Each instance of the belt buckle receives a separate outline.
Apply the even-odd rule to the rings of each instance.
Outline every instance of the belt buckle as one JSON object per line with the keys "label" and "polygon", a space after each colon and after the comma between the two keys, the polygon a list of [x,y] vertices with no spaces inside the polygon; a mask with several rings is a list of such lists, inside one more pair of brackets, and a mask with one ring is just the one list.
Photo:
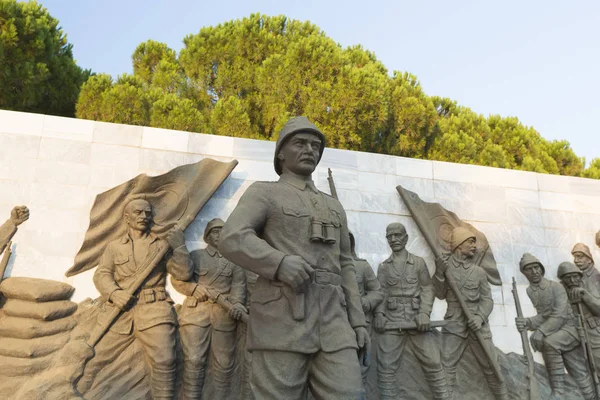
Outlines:
{"label": "belt buckle", "polygon": [[143,292],[144,303],[152,303],[156,301],[156,298],[155,293],[153,289],[145,289]]}

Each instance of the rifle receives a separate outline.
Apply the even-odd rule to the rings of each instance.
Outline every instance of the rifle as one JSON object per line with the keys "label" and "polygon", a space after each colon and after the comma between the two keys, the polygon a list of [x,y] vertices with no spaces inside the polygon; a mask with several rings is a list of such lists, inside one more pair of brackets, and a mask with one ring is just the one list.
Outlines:
{"label": "rifle", "polygon": [[337,192],[333,178],[331,169],[329,167],[328,170],[328,177],[327,179],[329,184],[331,196],[337,200],[339,200]]}
{"label": "rifle", "polygon": [[600,381],[598,377],[596,366],[592,349],[589,343],[589,339],[586,327],[585,326],[583,318],[583,310],[581,302],[576,303],[577,307],[577,327],[584,356],[590,374],[594,384],[594,388],[595,396],[596,400],[600,400]]}
{"label": "rifle", "polygon": [[[528,380],[528,384],[529,400],[537,400],[541,399],[539,391],[539,385],[535,373],[535,368],[532,351],[530,347],[526,330],[520,332],[520,333],[525,360],[528,367],[528,372],[527,376]],[[516,285],[516,281],[514,277],[512,279],[512,292],[514,299],[518,318],[523,318],[523,314],[519,297]]]}
{"label": "rifle", "polygon": [[[234,305],[224,296],[220,293],[217,292],[212,289],[205,287],[206,292],[209,298],[227,311],[229,312]],[[241,320],[245,324],[247,325],[249,320],[249,313],[242,313]]]}
{"label": "rifle", "polygon": [[[417,330],[417,325],[413,322],[393,322],[387,321],[384,328],[387,331],[398,331]],[[443,320],[441,321],[430,321],[430,327],[432,328],[443,327],[447,325],[449,321]]]}

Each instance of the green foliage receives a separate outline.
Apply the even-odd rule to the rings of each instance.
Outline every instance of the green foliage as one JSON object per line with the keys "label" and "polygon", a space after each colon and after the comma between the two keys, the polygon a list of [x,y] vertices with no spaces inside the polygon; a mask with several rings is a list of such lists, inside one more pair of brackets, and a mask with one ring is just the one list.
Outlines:
{"label": "green foliage", "polygon": [[426,95],[414,74],[394,71],[392,77],[374,54],[359,46],[343,48],[313,24],[289,19],[284,16],[270,17],[254,13],[249,17],[201,29],[197,34],[187,36],[179,56],[164,44],[150,40],[139,45],[132,54],[134,75],[122,75],[115,83],[106,75],[93,76],[82,88],[77,107],[78,117],[240,137],[275,140],[278,132],[290,117],[303,114],[316,123],[324,132],[330,147],[446,161],[558,174],[600,178],[600,161],[596,160],[584,171],[584,160],[575,154],[567,141],[549,141],[514,117],[482,116],[450,99]]}
{"label": "green foliage", "polygon": [[28,2],[18,2],[14,0],[1,0],[0,5],[0,108],[12,110],[67,116],[74,116],[75,105],[82,83],[86,81],[90,74],[76,65],[72,53],[72,45],[67,42],[66,36],[58,25],[58,21],[51,16],[46,9],[34,1]]}

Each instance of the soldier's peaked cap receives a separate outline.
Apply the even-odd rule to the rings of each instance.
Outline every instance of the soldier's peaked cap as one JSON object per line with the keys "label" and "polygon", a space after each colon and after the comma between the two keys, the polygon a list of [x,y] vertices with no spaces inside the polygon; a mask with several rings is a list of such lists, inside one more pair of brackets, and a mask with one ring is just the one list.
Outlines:
{"label": "soldier's peaked cap", "polygon": [[208,223],[205,229],[203,236],[204,241],[207,242],[207,238],[211,231],[212,230],[216,228],[222,228],[225,224],[225,223],[222,219],[218,218],[215,218],[208,222]]}
{"label": "soldier's peaked cap", "polygon": [[538,258],[529,253],[524,253],[519,263],[520,271],[523,272],[523,269],[528,265],[534,264],[538,264],[541,268],[544,275],[545,275],[545,268]]}
{"label": "soldier's peaked cap", "polygon": [[576,273],[580,275],[581,276],[583,276],[583,272],[574,264],[571,262],[566,261],[561,263],[558,268],[557,275],[558,279],[562,279],[564,275],[572,273]]}
{"label": "soldier's peaked cap", "polygon": [[277,157],[282,147],[294,134],[301,133],[311,133],[317,135],[321,140],[321,145],[319,157],[317,163],[320,161],[325,147],[325,135],[311,122],[304,116],[299,116],[291,119],[287,122],[280,132],[276,145],[274,157],[274,164],[275,170],[278,175],[281,175],[282,171],[278,157]]}
{"label": "soldier's peaked cap", "polygon": [[582,243],[576,243],[571,252],[573,255],[578,252],[582,253],[591,260],[593,261],[593,258],[590,250],[588,246]]}
{"label": "soldier's peaked cap", "polygon": [[468,229],[460,226],[453,229],[451,236],[451,242],[452,252],[454,252],[460,245],[466,241],[471,238],[476,238],[475,233]]}

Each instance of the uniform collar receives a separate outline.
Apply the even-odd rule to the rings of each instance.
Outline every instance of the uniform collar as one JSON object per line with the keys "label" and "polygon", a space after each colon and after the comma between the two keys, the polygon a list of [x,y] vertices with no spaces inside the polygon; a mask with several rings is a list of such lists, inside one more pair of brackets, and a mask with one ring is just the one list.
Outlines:
{"label": "uniform collar", "polygon": [[222,256],[218,250],[214,246],[210,245],[208,245],[206,249],[206,250],[211,257],[215,257],[215,255],[220,258],[222,257]]}
{"label": "uniform collar", "polygon": [[548,280],[544,277],[543,277],[539,284],[530,284],[530,288],[531,287],[533,291],[544,290],[548,287]]}
{"label": "uniform collar", "polygon": [[[128,232],[125,235],[121,237],[120,242],[122,244],[126,244],[132,240]],[[151,238],[151,244],[159,239],[154,233],[150,232],[148,236]]]}
{"label": "uniform collar", "polygon": [[451,256],[450,259],[451,264],[456,268],[458,268],[462,266],[464,269],[468,269],[470,267],[471,263],[467,261],[461,261],[457,259],[453,256]]}
{"label": "uniform collar", "polygon": [[319,193],[319,192],[314,183],[312,179],[308,180],[304,180],[297,178],[293,175],[284,173],[280,177],[279,181],[286,183],[302,191],[308,186],[309,189],[315,193]]}
{"label": "uniform collar", "polygon": [[592,264],[586,269],[582,271],[587,277],[589,277],[593,274],[594,264]]}

